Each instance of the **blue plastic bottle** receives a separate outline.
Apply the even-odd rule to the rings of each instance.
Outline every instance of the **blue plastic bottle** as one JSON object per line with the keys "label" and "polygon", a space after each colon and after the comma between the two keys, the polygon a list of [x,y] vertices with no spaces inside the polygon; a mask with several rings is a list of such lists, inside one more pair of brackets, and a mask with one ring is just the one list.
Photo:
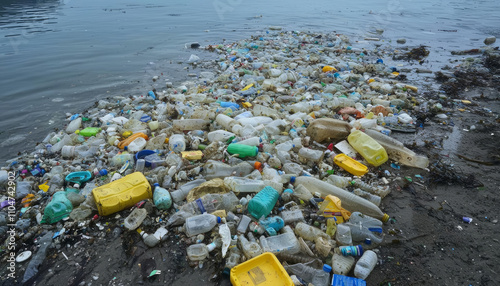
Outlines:
{"label": "blue plastic bottle", "polygon": [[165,189],[160,187],[158,183],[153,184],[155,187],[153,197],[154,203],[158,209],[163,210],[167,210],[171,207],[172,203],[172,199],[170,193]]}
{"label": "blue plastic bottle", "polygon": [[234,110],[238,110],[240,108],[239,104],[232,102],[220,102],[220,106],[225,108],[229,107]]}
{"label": "blue plastic bottle", "polygon": [[263,216],[265,217],[270,214],[271,211],[275,205],[279,197],[278,191],[273,188],[269,186],[267,186],[263,189],[249,201],[248,206],[248,211],[254,218],[259,219]]}

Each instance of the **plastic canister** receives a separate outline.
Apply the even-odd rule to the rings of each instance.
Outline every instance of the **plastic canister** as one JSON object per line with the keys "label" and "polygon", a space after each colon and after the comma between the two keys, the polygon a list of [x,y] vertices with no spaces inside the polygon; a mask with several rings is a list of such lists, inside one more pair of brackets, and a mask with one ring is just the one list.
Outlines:
{"label": "plastic canister", "polygon": [[62,147],[61,154],[63,158],[70,158],[74,157],[75,153],[75,146],[74,146],[67,145]]}
{"label": "plastic canister", "polygon": [[65,191],[55,192],[49,204],[45,207],[44,214],[42,218],[41,223],[47,223],[51,224],[69,216],[69,215],[73,209],[71,202],[67,199]]}
{"label": "plastic canister", "polygon": [[370,250],[367,250],[358,261],[355,267],[354,271],[354,275],[358,278],[362,279],[366,279],[374,268],[377,262],[377,257],[376,253]]}
{"label": "plastic canister", "polygon": [[383,147],[375,140],[368,135],[359,130],[354,130],[348,137],[348,141],[352,147],[362,155],[367,161],[369,163],[375,166],[379,166],[387,161],[388,157],[387,153]]}
{"label": "plastic canister", "polygon": [[248,212],[255,218],[259,219],[263,216],[268,216],[275,205],[279,197],[279,192],[270,186],[267,186],[263,189],[249,201],[248,206]]}
{"label": "plastic canister", "polygon": [[160,187],[159,183],[155,183],[154,186],[155,186],[153,198],[154,203],[158,209],[162,210],[166,210],[170,208],[172,204],[172,199],[170,193],[165,189]]}
{"label": "plastic canister", "polygon": [[136,172],[112,182],[94,189],[92,192],[100,215],[102,216],[106,216],[133,206],[139,201],[152,198],[152,189],[146,177],[141,172]]}

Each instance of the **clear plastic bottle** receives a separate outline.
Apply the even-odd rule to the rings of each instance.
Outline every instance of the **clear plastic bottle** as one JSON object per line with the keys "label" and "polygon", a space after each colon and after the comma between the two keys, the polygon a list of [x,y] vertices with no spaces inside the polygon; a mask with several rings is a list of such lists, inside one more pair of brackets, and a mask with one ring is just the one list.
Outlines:
{"label": "clear plastic bottle", "polygon": [[257,136],[254,136],[237,142],[232,141],[234,142],[232,143],[236,143],[251,146],[259,146],[261,144],[262,140],[261,138]]}
{"label": "clear plastic bottle", "polygon": [[315,227],[314,227],[302,222],[301,222],[296,225],[295,229],[295,233],[299,236],[306,240],[313,241],[315,241],[317,237],[322,237],[326,239],[329,239],[328,235],[321,230]]}
{"label": "clear plastic bottle", "polygon": [[233,126],[237,124],[237,121],[230,117],[224,114],[218,114],[216,117],[216,122],[220,125],[225,129],[227,130],[231,130]]}
{"label": "clear plastic bottle", "polygon": [[256,242],[251,233],[249,233],[250,240],[246,239],[242,233],[238,237],[238,241],[240,249],[242,250],[247,259],[250,259],[255,257],[263,253],[263,252],[259,244]]}
{"label": "clear plastic bottle", "polygon": [[361,257],[356,264],[355,268],[354,269],[354,274],[357,278],[365,280],[369,275],[376,265],[378,259],[377,258],[377,254],[371,250],[367,250]]}
{"label": "clear plastic bottle", "polygon": [[142,138],[143,137],[138,137],[127,146],[126,146],[128,151],[132,152],[136,152],[140,151],[145,147],[147,143],[146,139]]}
{"label": "clear plastic bottle", "polygon": [[176,190],[172,192],[171,191],[171,196],[174,202],[178,203],[184,200],[192,189],[207,181],[204,179],[198,179],[193,181],[192,181],[185,184],[180,187]]}
{"label": "clear plastic bottle", "polygon": [[199,261],[203,260],[208,257],[209,253],[210,252],[214,250],[217,246],[215,242],[213,242],[208,245],[202,243],[191,245],[187,248],[187,254],[188,258],[192,261]]}
{"label": "clear plastic bottle", "polygon": [[234,267],[240,263],[241,255],[241,253],[238,247],[234,247],[230,250],[228,258],[227,257],[225,267],[229,269],[233,268]]}
{"label": "clear plastic bottle", "polygon": [[333,175],[328,176],[328,179],[327,177],[328,182],[340,188],[344,188],[348,187],[351,183],[352,178],[350,177],[344,177],[332,174]]}
{"label": "clear plastic bottle", "polygon": [[147,213],[146,209],[143,209],[135,208],[129,215],[125,220],[124,222],[124,226],[128,229],[130,230],[134,230],[140,226],[147,215]]}
{"label": "clear plastic bottle", "polygon": [[310,192],[318,192],[323,196],[332,195],[338,197],[342,203],[342,207],[348,210],[358,211],[364,214],[371,216],[384,222],[388,222],[389,216],[383,213],[377,206],[370,202],[354,194],[332,185],[328,183],[312,177],[301,176],[296,178],[295,181],[296,186],[300,184],[304,185]]}
{"label": "clear plastic bottle", "polygon": [[209,133],[208,133],[207,137],[210,142],[220,141],[221,142],[225,142],[230,139],[230,138],[235,136],[235,134],[234,133],[222,130],[217,130]]}
{"label": "clear plastic bottle", "polygon": [[266,185],[265,184],[262,180],[254,180],[245,178],[235,177],[226,177],[224,180],[224,184],[230,188],[233,192],[238,193],[257,193],[263,189]]}
{"label": "clear plastic bottle", "polygon": [[[371,137],[376,140],[379,144],[383,146],[387,153],[390,159],[394,160],[404,165],[409,166],[420,168],[424,169],[428,167],[429,161],[427,157],[422,155],[419,155],[407,148],[402,143],[395,139],[379,132],[374,130],[366,130],[365,132]],[[386,119],[390,117],[386,117]]]}
{"label": "clear plastic bottle", "polygon": [[379,206],[381,202],[381,197],[359,189],[356,189],[352,192],[355,194],[373,203],[374,205]]}
{"label": "clear plastic bottle", "polygon": [[169,139],[169,146],[170,150],[174,152],[179,153],[185,150],[186,148],[186,144],[185,140],[184,135],[180,134],[174,134],[176,135],[172,135]]}
{"label": "clear plastic bottle", "polygon": [[245,215],[243,215],[240,220],[237,228],[237,232],[240,233],[245,234],[249,224],[250,224],[251,220],[251,218]]}
{"label": "clear plastic bottle", "polygon": [[274,148],[278,151],[283,151],[288,152],[293,149],[295,145],[293,144],[292,140],[290,140],[283,143],[279,144]]}
{"label": "clear plastic bottle", "polygon": [[375,187],[360,180],[360,179],[356,179],[350,183],[352,184],[352,185],[370,193],[377,195],[383,198],[390,193],[390,188],[388,187],[383,187],[379,186]]}
{"label": "clear plastic bottle", "polygon": [[205,130],[211,122],[209,120],[199,119],[183,119],[181,120],[173,120],[173,129],[180,132],[181,131],[201,130]]}
{"label": "clear plastic bottle", "polygon": [[323,151],[315,150],[303,147],[298,151],[299,159],[302,163],[306,163],[313,162],[318,163],[323,159],[324,153]]}
{"label": "clear plastic bottle", "polygon": [[136,166],[135,171],[138,172],[143,172],[145,167],[145,163],[146,163],[145,159],[138,159],[136,163]]}
{"label": "clear plastic bottle", "polygon": [[324,265],[323,269],[317,269],[310,266],[314,261],[311,263],[304,263],[306,264],[300,263],[296,264],[287,266],[285,268],[287,272],[291,272],[297,276],[301,278],[307,282],[309,282],[316,286],[328,286],[330,278],[331,267],[327,265]]}
{"label": "clear plastic bottle", "polygon": [[216,178],[223,178],[231,176],[243,177],[249,174],[254,171],[254,166],[253,166],[247,162],[242,162],[234,166],[229,165],[218,161],[209,160],[203,167],[203,174],[205,179],[210,180]]}
{"label": "clear plastic bottle", "polygon": [[191,237],[200,234],[205,233],[213,229],[217,223],[221,223],[221,218],[208,213],[204,213],[204,214],[193,216],[186,219],[185,226],[185,232],[188,237]]}

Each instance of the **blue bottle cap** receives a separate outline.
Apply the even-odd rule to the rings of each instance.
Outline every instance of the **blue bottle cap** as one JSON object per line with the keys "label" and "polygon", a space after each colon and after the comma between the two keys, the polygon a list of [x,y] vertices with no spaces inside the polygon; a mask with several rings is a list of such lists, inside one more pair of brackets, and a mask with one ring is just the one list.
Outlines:
{"label": "blue bottle cap", "polygon": [[332,271],[332,267],[326,264],[323,265],[323,270],[328,273],[330,273]]}
{"label": "blue bottle cap", "polygon": [[296,179],[296,177],[292,176],[290,179],[290,183],[293,184],[295,183]]}
{"label": "blue bottle cap", "polygon": [[370,245],[371,245],[372,242],[371,239],[367,238],[365,240],[365,244]]}
{"label": "blue bottle cap", "polygon": [[104,176],[108,174],[108,171],[105,169],[103,169],[99,171],[99,174],[102,176]]}
{"label": "blue bottle cap", "polygon": [[154,184],[155,187],[159,187],[160,186],[159,183],[154,183]]}
{"label": "blue bottle cap", "polygon": [[220,217],[217,217],[217,223],[221,223],[221,221],[222,221]]}

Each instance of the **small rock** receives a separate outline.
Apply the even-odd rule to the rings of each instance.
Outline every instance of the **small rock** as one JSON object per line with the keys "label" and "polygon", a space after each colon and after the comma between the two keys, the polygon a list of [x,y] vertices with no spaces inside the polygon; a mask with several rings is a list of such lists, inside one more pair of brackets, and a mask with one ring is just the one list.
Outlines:
{"label": "small rock", "polygon": [[399,44],[405,44],[406,43],[406,39],[402,38],[399,39],[398,38],[396,42]]}
{"label": "small rock", "polygon": [[484,44],[489,45],[490,45],[496,42],[496,37],[492,36],[493,37],[489,37],[484,40]]}

